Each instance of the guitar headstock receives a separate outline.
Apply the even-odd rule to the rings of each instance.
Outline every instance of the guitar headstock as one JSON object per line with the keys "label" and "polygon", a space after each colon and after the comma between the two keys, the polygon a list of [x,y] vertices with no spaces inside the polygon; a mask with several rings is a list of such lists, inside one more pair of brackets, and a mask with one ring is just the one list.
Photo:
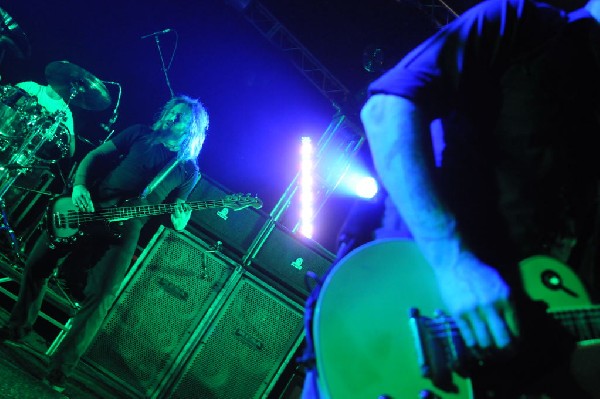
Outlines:
{"label": "guitar headstock", "polygon": [[261,199],[257,197],[250,194],[243,194],[240,193],[236,194],[232,194],[228,195],[223,199],[223,203],[225,207],[230,208],[236,211],[249,207],[256,209],[262,208],[263,204]]}

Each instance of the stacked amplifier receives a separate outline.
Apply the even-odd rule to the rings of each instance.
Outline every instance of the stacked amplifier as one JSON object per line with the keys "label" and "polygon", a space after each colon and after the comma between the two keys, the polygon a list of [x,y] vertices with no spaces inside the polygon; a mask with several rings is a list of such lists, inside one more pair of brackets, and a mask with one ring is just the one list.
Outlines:
{"label": "stacked amplifier", "polygon": [[[261,210],[248,207],[237,211],[224,207],[205,209],[194,213],[186,231],[179,233],[161,226],[148,243],[130,270],[102,327],[84,358],[84,362],[117,386],[127,397],[138,398],[276,398],[283,397],[276,390],[286,371],[295,368],[295,358],[304,338],[304,302],[311,288],[306,282],[306,273],[311,272],[320,277],[326,273],[334,256],[313,243],[304,242],[274,221]],[[189,201],[207,201],[220,200],[233,194],[204,176]]]}
{"label": "stacked amplifier", "polygon": [[[291,232],[284,226],[275,221],[264,211],[249,207],[238,211],[227,209],[211,209],[194,213],[187,228],[191,233],[215,245],[221,243],[223,252],[238,262],[247,270],[255,274],[276,289],[301,303],[306,299],[313,287],[310,276],[322,277],[333,262],[334,255],[318,244]],[[204,176],[192,194],[190,200],[215,199],[223,198],[232,193],[208,177]]]}
{"label": "stacked amplifier", "polygon": [[243,269],[231,259],[213,250],[209,244],[188,233],[179,233],[161,226],[130,271],[101,329],[83,359],[87,365],[98,371],[117,387],[124,397],[140,398],[263,398],[268,396],[304,338],[302,307]]}

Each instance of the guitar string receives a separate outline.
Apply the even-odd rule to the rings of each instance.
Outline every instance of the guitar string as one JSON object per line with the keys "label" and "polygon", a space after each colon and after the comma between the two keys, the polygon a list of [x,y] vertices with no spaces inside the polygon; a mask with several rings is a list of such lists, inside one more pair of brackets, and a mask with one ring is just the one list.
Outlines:
{"label": "guitar string", "polygon": [[[583,309],[549,312],[549,314],[560,321],[565,327],[579,336],[585,338],[595,338],[600,337],[600,307],[593,307],[589,309]],[[428,328],[437,338],[446,338],[449,334],[453,337],[459,334],[459,330],[454,320],[447,318],[442,320],[434,319],[429,319]]]}
{"label": "guitar string", "polygon": [[[112,208],[108,208],[95,212],[83,212],[75,210],[69,210],[65,213],[55,213],[54,216],[57,217],[60,225],[66,225],[71,222],[80,223],[105,220],[113,218],[139,216],[148,216],[171,212],[177,204],[157,204],[155,205],[145,205],[126,207]],[[200,202],[190,202],[186,203],[194,210],[223,206],[227,200],[212,200]]]}
{"label": "guitar string", "polygon": [[[72,210],[67,211],[67,213],[62,213],[62,215],[66,215],[70,220],[75,220],[81,222],[110,219],[112,217],[121,217],[139,215],[151,215],[163,213],[163,212],[172,210],[176,204],[161,204],[157,205],[136,206],[117,208],[109,208],[96,212],[84,212]],[[210,207],[207,203],[206,205],[199,204],[192,206],[192,209],[196,208],[199,209]],[[222,205],[222,201],[212,201],[211,203],[215,206]]]}

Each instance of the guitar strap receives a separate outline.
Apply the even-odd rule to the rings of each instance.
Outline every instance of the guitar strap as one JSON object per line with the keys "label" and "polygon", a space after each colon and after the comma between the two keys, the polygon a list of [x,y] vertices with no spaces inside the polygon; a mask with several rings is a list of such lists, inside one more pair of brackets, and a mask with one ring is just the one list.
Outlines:
{"label": "guitar strap", "polygon": [[163,168],[146,187],[142,192],[140,197],[143,199],[147,197],[164,179],[180,162],[180,159],[176,156],[175,159],[163,167]]}

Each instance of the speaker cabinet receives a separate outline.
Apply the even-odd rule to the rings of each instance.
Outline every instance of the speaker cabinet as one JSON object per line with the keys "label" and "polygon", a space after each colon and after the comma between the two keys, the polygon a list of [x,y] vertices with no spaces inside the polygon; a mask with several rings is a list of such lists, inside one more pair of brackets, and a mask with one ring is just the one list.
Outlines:
{"label": "speaker cabinet", "polygon": [[197,399],[266,398],[275,383],[303,338],[303,314],[301,308],[251,275],[246,274],[238,283],[220,311],[194,351],[173,388],[164,398],[177,399]]}
{"label": "speaker cabinet", "polygon": [[[236,211],[227,208],[202,210],[197,212],[193,212],[192,217],[188,225],[188,230],[210,242],[222,241],[223,249],[228,256],[237,260],[241,260],[268,219],[268,215],[253,208],[249,207]],[[219,200],[232,193],[208,177],[204,175],[191,194],[189,200],[194,201]]]}
{"label": "speaker cabinet", "polygon": [[180,233],[161,227],[144,250],[127,276],[113,306],[109,312],[102,327],[83,360],[129,391],[129,397],[149,397],[155,394],[162,381],[168,379],[174,365],[193,335],[203,328],[214,306],[235,284],[241,275],[240,268],[231,261],[208,249],[206,243],[184,232]]}
{"label": "speaker cabinet", "polygon": [[307,273],[311,272],[320,277],[324,276],[334,260],[334,255],[316,243],[312,241],[296,235],[278,223],[258,251],[248,268],[263,279],[303,304],[313,288],[307,280]]}

